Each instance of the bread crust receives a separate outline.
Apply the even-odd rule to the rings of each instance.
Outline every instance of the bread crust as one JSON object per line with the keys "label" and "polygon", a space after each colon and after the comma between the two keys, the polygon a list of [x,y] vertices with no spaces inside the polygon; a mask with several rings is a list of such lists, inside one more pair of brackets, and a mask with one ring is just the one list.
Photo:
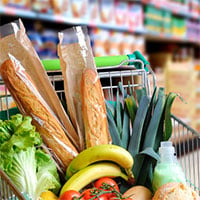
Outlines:
{"label": "bread crust", "polygon": [[81,86],[82,102],[82,109],[85,132],[85,134],[86,144],[87,148],[95,145],[103,144],[107,144],[109,143],[110,135],[108,129],[108,124],[107,119],[106,108],[103,94],[100,81],[98,76],[94,69],[88,68],[86,68],[83,73],[82,76]]}
{"label": "bread crust", "polygon": [[13,97],[14,98],[19,109],[22,114],[31,116],[33,120],[33,124],[36,126],[37,130],[40,134],[44,142],[47,146],[53,153],[60,162],[60,167],[65,170],[68,165],[71,161],[78,153],[78,152],[66,135],[62,128],[60,123],[50,108],[43,99],[34,85],[31,79],[28,75],[24,70],[23,66],[16,60],[12,59],[8,59],[1,65],[0,72],[5,84]]}
{"label": "bread crust", "polygon": [[188,186],[181,183],[171,182],[172,183],[167,183],[161,186],[156,192],[152,200],[200,200],[200,198],[195,191],[194,191]]}

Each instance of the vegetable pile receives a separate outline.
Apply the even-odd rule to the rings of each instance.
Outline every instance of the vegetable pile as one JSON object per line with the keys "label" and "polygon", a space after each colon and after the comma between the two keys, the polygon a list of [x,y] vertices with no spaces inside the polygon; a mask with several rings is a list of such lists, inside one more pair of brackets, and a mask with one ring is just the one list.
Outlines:
{"label": "vegetable pile", "polygon": [[[146,89],[137,89],[133,90],[130,86],[128,90],[124,89],[121,83],[119,83],[116,98],[116,102],[106,101],[107,112],[107,116],[109,124],[109,128],[113,143],[114,144],[121,146],[126,149],[130,152],[135,162],[133,169],[133,173],[135,176],[136,181],[136,185],[143,185],[151,189],[152,181],[153,169],[156,163],[159,159],[157,152],[161,141],[167,141],[171,136],[172,132],[171,111],[171,107],[174,100],[178,95],[172,92],[166,95],[164,88],[155,88],[152,96],[150,98],[147,94]],[[128,189],[128,185],[127,187],[124,189]]]}
{"label": "vegetable pile", "polygon": [[2,168],[10,178],[15,185],[20,191],[29,195],[32,200],[36,200],[42,192],[47,190],[51,190],[55,193],[57,193],[61,187],[59,177],[56,166],[54,162],[49,155],[44,152],[41,147],[42,143],[42,140],[38,132],[36,132],[35,127],[31,123],[32,119],[28,116],[23,117],[20,113],[12,116],[10,120],[0,121],[0,168]]}

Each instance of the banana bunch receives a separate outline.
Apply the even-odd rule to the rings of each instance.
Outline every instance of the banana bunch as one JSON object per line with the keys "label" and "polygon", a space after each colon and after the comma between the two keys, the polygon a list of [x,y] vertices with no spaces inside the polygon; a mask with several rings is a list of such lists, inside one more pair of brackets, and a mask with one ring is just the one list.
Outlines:
{"label": "banana bunch", "polygon": [[[133,184],[135,180],[132,173],[132,169],[134,162],[133,158],[129,152],[123,148],[119,146],[111,144],[102,144],[100,145],[93,146],[84,150],[74,158],[67,168],[66,175],[67,181],[61,190],[60,195],[62,195],[65,191],[70,190],[74,190],[79,191],[87,185],[93,181],[102,177],[120,177],[129,182]],[[124,168],[125,173],[120,169]]]}

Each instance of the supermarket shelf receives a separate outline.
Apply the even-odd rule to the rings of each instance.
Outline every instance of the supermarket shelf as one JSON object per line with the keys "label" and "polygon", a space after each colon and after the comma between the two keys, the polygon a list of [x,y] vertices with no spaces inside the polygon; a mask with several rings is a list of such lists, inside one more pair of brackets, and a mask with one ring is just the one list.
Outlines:
{"label": "supermarket shelf", "polygon": [[197,14],[190,13],[188,10],[184,9],[181,8],[183,7],[172,6],[174,5],[170,4],[160,1],[156,0],[157,1],[153,0],[137,0],[135,1],[133,0],[133,2],[139,2],[145,5],[152,5],[158,8],[160,8],[164,10],[170,11],[173,14],[181,16],[187,18],[195,19],[196,20],[200,20],[200,16]]}
{"label": "supermarket shelf", "polygon": [[200,40],[198,40],[194,38],[178,37],[173,36],[169,34],[169,35],[167,34],[154,32],[148,31],[147,30],[145,36],[147,40],[158,41],[174,42],[186,43],[190,43],[198,45],[200,45]]}
{"label": "supermarket shelf", "polygon": [[23,17],[36,19],[37,17],[37,13],[34,12],[29,10],[22,9],[18,9],[11,7],[1,7],[0,5],[0,14],[2,14],[14,16]]}
{"label": "supermarket shelf", "polygon": [[38,13],[31,11],[22,9],[18,9],[10,7],[0,7],[0,14],[8,15],[26,18],[37,19],[58,23],[61,23],[73,25],[86,25],[90,27],[95,27],[99,28],[112,30],[126,32],[145,35],[146,39],[148,40],[157,41],[155,40],[164,41],[183,42],[195,44],[200,45],[200,42],[193,38],[188,39],[188,38],[173,37],[173,36],[160,33],[152,32],[148,31],[143,28],[139,29],[131,29],[127,27],[117,26],[108,24],[98,23],[93,23],[86,21],[82,19],[65,17],[66,16],[54,15],[46,14],[42,13]]}

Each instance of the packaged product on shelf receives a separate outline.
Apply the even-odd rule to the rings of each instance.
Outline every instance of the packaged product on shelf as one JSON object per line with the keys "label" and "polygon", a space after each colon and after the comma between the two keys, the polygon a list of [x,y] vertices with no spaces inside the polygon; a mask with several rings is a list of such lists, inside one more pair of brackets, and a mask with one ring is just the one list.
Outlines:
{"label": "packaged product on shelf", "polygon": [[97,0],[89,0],[87,14],[88,20],[87,20],[90,25],[95,25],[99,23],[100,21],[100,8],[99,1]]}
{"label": "packaged product on shelf", "polygon": [[172,22],[171,27],[172,35],[175,37],[180,37],[184,38],[186,35],[186,19],[178,18],[174,16],[172,16]]}
{"label": "packaged product on shelf", "polygon": [[131,53],[129,52],[134,52],[134,46],[135,40],[135,36],[132,34],[127,33],[123,33],[123,37],[122,42],[120,46],[120,55],[126,55]]}
{"label": "packaged product on shelf", "polygon": [[114,23],[114,15],[115,17],[114,8],[114,0],[100,0],[100,12],[101,22],[106,24],[113,25]]}
{"label": "packaged product on shelf", "polygon": [[118,26],[122,26],[128,28],[128,10],[129,12],[128,2],[127,2],[120,0],[116,0],[115,3],[115,15],[114,13],[115,19],[115,24]]}
{"label": "packaged product on shelf", "polygon": [[95,30],[94,28],[91,34],[92,41],[93,45],[93,49],[94,55],[98,57],[99,56],[106,56],[110,54],[110,31],[108,30],[104,30],[96,28]]}
{"label": "packaged product on shelf", "polygon": [[85,20],[86,16],[87,18],[88,4],[88,0],[70,0],[71,16],[71,17],[78,18],[82,20]]}
{"label": "packaged product on shelf", "polygon": [[30,9],[31,4],[31,0],[0,0],[0,5],[2,4],[4,6],[8,6],[16,8]]}
{"label": "packaged product on shelf", "polygon": [[133,36],[132,42],[133,50],[135,51],[136,50],[142,53],[143,55],[145,52],[145,40],[144,36],[135,36],[135,39]]}
{"label": "packaged product on shelf", "polygon": [[69,15],[70,5],[70,0],[52,0],[51,2],[54,15],[55,14],[68,16]]}
{"label": "packaged product on shelf", "polygon": [[46,13],[52,14],[53,13],[51,1],[49,0],[32,0],[31,6],[32,10],[33,10],[37,12]]}
{"label": "packaged product on shelf", "polygon": [[109,42],[110,48],[109,55],[114,55],[112,56],[116,55],[120,55],[121,50],[120,52],[121,45],[123,38],[123,34],[120,32],[113,31],[111,32],[110,33],[110,40],[109,38],[110,44]]}
{"label": "packaged product on shelf", "polygon": [[42,57],[43,52],[42,43],[43,45],[41,34],[35,31],[36,30],[30,30],[32,31],[28,31],[27,34],[32,43],[33,46],[40,58],[41,57]]}
{"label": "packaged product on shelf", "polygon": [[163,10],[162,12],[163,18],[162,28],[162,32],[164,32],[164,33],[169,35],[171,32],[171,12]]}
{"label": "packaged product on shelf", "polygon": [[[0,96],[4,96],[4,95],[8,96],[7,98],[5,97],[0,98],[0,111],[5,110],[8,108],[10,109],[11,108],[16,107],[16,105],[13,99],[9,94],[10,94],[8,90],[6,89],[5,85],[0,85]],[[1,76],[0,78],[1,80]]]}
{"label": "packaged product on shelf", "polygon": [[77,134],[56,93],[36,52],[27,36],[22,22],[20,20],[17,22],[4,25],[1,31],[2,37],[0,41],[0,45],[4,48],[0,48],[0,54],[1,74],[5,84],[15,101],[21,113],[32,117],[33,123],[42,137],[43,141],[52,152],[62,171],[64,172],[69,163],[78,153],[77,149],[79,147]]}
{"label": "packaged product on shelf", "polygon": [[187,25],[186,23],[187,28],[187,32],[186,35],[188,39],[194,41],[199,41],[200,43],[200,22],[192,22],[191,20],[187,20]]}
{"label": "packaged product on shelf", "polygon": [[51,58],[52,59],[57,57],[57,49],[58,39],[57,32],[56,32],[52,30],[46,30],[42,33],[41,38],[42,36],[42,50],[43,54],[41,56],[42,60],[43,59]]}
{"label": "packaged product on shelf", "polygon": [[143,21],[143,9],[141,5],[133,4],[135,3],[130,3],[129,5],[128,18],[128,22],[129,30],[133,31],[136,30],[142,30],[144,26]]}
{"label": "packaged product on shelf", "polygon": [[103,93],[101,86],[100,80],[99,80],[91,48],[90,41],[86,27],[76,26],[59,33],[59,39],[58,52],[60,60],[62,73],[64,78],[64,86],[67,105],[71,120],[78,131],[80,144],[82,149],[99,144],[109,144],[109,137],[108,124],[106,114],[106,110]]}

